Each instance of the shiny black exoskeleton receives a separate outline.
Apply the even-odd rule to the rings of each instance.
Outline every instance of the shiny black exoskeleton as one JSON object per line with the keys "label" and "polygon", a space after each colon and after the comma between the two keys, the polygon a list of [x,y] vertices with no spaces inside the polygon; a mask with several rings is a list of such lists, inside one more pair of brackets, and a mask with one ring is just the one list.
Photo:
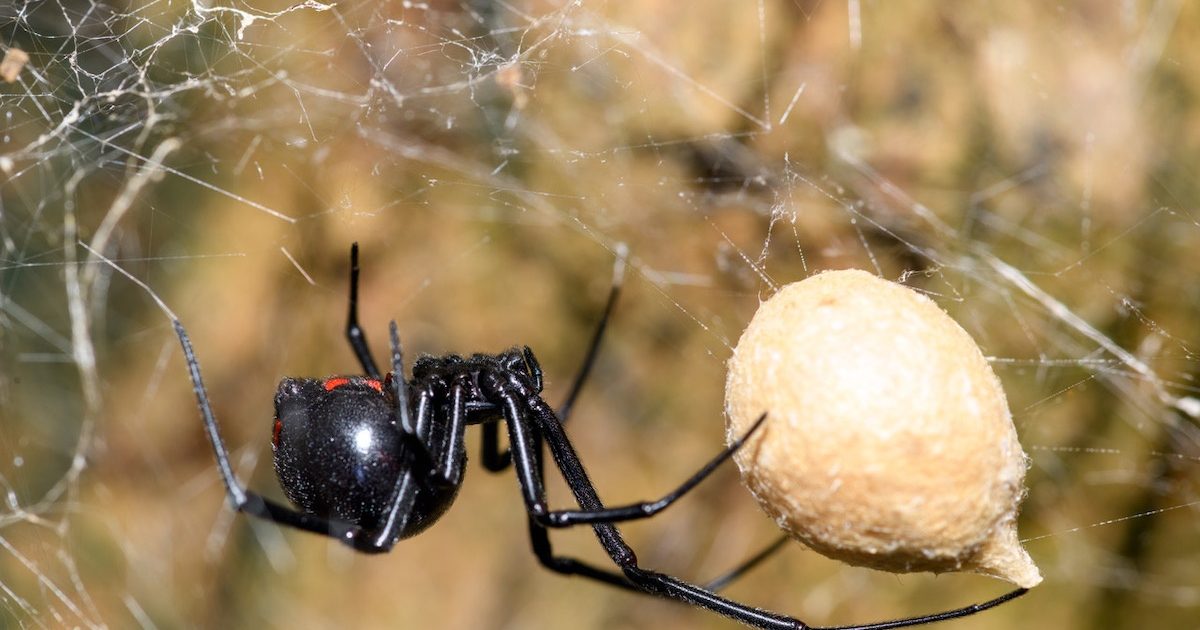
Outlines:
{"label": "shiny black exoskeleton", "polygon": [[[277,473],[286,495],[299,509],[285,506],[246,489],[237,481],[208,399],[192,345],[180,321],[174,321],[204,423],[230,503],[238,511],[285,526],[329,536],[365,553],[386,552],[398,541],[426,529],[448,509],[461,486],[465,464],[464,434],[467,424],[482,425],[482,464],[494,472],[514,466],[528,518],[531,544],[536,557],[548,569],[647,594],[671,598],[723,614],[756,628],[803,630],[810,627],[792,617],[754,608],[716,595],[714,591],[779,548],[778,543],[704,588],[642,567],[616,526],[617,522],[653,516],[687,493],[732,455],[763,422],[766,416],[677,488],[660,499],[610,508],[604,505],[562,427],[594,361],[599,344],[619,292],[623,259],[618,259],[613,287],[582,366],[558,412],[541,399],[543,373],[528,347],[491,355],[423,357],[414,363],[412,379],[406,382],[395,321],[390,325],[391,371],[384,378],[377,368],[357,320],[357,244],[351,250],[350,305],[346,335],[366,375],[282,380],[276,396],[276,415],[272,437]],[[618,572],[553,553],[548,529],[589,523]],[[865,630],[913,626],[973,614],[1020,596],[1026,589],[1019,589],[987,602],[932,615],[859,626],[843,626],[840,630]],[[549,510],[543,485],[546,448],[581,509]],[[500,450],[499,425],[507,428],[508,450]]]}
{"label": "shiny black exoskeleton", "polygon": [[444,514],[458,494],[466,461],[463,426],[500,420],[499,408],[489,401],[507,388],[523,396],[541,394],[542,374],[531,351],[514,349],[498,355],[423,357],[417,360],[405,392],[415,440],[405,441],[406,432],[397,423],[397,400],[390,372],[383,381],[372,377],[338,376],[321,379],[284,378],[275,395],[275,424],[272,437],[275,468],[285,495],[305,512],[358,525],[365,529],[378,529],[384,522],[394,486],[406,469],[416,465],[420,470],[412,511],[398,535],[401,539],[420,533]]}

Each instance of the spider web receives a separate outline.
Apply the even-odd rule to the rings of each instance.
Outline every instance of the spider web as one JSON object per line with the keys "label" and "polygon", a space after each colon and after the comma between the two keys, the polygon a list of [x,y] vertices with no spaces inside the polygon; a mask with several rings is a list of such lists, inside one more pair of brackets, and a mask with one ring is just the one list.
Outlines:
{"label": "spider web", "polygon": [[[1200,610],[1200,395],[1197,390],[1200,297],[1196,111],[1200,66],[1191,50],[1200,14],[1181,1],[902,8],[891,3],[825,2],[360,1],[279,3],[232,0],[120,2],[49,0],[0,4],[0,249],[0,626],[144,627],[731,628],[721,617],[541,571],[528,548],[519,494],[511,476],[471,471],[457,505],[438,526],[381,557],[360,557],[332,542],[233,515],[227,508],[169,323],[145,292],[99,261],[102,254],[151,286],[188,325],[241,480],[277,497],[267,446],[273,387],[281,376],[350,373],[357,368],[343,338],[348,243],[363,247],[362,319],[379,354],[388,318],[398,319],[409,353],[492,351],[529,343],[547,369],[549,399],[562,396],[604,299],[616,250],[629,246],[628,283],[598,365],[569,430],[608,502],[656,497],[720,448],[724,361],[759,301],[783,285],[827,268],[860,267],[930,294],[976,338],[1004,383],[1022,441],[1032,458],[1020,532],[1047,580],[1023,600],[957,623],[960,628],[1011,628],[1031,618],[1053,628],[1193,627]],[[996,596],[1004,586],[980,576],[895,576],[840,565],[793,545],[729,589],[729,596],[820,624],[864,622],[943,610]],[[658,518],[624,527],[645,565],[703,582],[770,542],[776,534],[729,469]],[[558,551],[604,562],[587,530],[555,534]],[[557,506],[570,502],[562,485],[551,488]]]}

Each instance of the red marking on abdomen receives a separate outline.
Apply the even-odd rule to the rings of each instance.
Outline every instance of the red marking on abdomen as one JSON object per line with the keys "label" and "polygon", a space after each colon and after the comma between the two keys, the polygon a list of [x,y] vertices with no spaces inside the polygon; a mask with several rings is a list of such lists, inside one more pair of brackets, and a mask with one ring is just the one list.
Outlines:
{"label": "red marking on abdomen", "polygon": [[275,418],[274,423],[272,437],[272,443],[273,451],[277,449],[279,445],[282,427],[282,423],[279,418]]}
{"label": "red marking on abdomen", "polygon": [[339,387],[349,384],[350,380],[344,377],[333,377],[325,380],[323,384],[325,391],[331,391]]}
{"label": "red marking on abdomen", "polygon": [[375,379],[366,379],[365,382],[367,385],[374,389],[378,392],[382,394],[383,392],[383,387],[379,380]]}

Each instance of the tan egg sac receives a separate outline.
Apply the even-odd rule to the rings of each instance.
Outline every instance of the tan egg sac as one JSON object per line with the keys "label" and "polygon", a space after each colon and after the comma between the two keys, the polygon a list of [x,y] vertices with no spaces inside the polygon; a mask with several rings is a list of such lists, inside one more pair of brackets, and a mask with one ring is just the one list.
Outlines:
{"label": "tan egg sac", "polygon": [[859,270],[826,272],[788,286],[762,304],[740,340],[730,362],[726,388],[727,439],[737,439],[764,412],[770,414],[761,429],[735,456],[742,475],[762,507],[788,532],[822,554],[851,564],[898,572],[974,571],[1030,587],[1041,581],[1039,571],[1017,540],[1016,519],[1027,461],[1016,436],[1002,387],[971,337],[931,300],[908,289]]}

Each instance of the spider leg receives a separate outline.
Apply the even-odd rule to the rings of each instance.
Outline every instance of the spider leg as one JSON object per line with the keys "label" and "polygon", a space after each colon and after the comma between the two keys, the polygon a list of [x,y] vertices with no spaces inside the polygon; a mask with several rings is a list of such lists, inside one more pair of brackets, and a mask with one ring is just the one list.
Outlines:
{"label": "spider leg", "polygon": [[[373,552],[389,550],[394,541],[382,535],[367,530],[352,524],[307,514],[273,501],[243,488],[236,478],[203,382],[198,361],[186,331],[178,320],[173,320],[174,327],[181,344],[206,433],[213,448],[219,474],[225,487],[228,500],[234,510],[280,525],[328,536],[361,551]],[[389,522],[398,522],[401,530],[415,498],[415,486],[407,473],[397,482],[392,509],[389,513]]]}
{"label": "spider leg", "polygon": [[[646,593],[675,599],[722,614],[752,627],[775,630],[883,630],[920,625],[967,616],[998,605],[1024,594],[1028,589],[1017,589],[987,602],[936,614],[869,624],[820,628],[811,627],[795,618],[741,604],[671,576],[639,567],[635,554],[612,523],[598,522],[591,524],[601,545],[630,582]],[[532,474],[522,474],[522,468],[531,473],[537,468],[537,454],[528,449],[539,441],[527,439],[524,434],[538,433],[549,447],[555,463],[581,507],[590,511],[604,511],[604,506],[552,409],[536,397],[526,401],[529,415],[525,414],[512,395],[505,393],[504,411],[508,426],[529,425],[516,430],[510,428],[510,439],[513,446],[515,463],[526,497],[527,508],[534,519],[545,512],[545,495],[540,476],[528,481]]]}
{"label": "spider leg", "polygon": [[559,574],[581,577],[636,593],[646,593],[643,589],[629,580],[621,573],[600,568],[572,557],[555,555],[546,529],[529,518],[529,529],[532,548],[540,563],[547,569]]}
{"label": "spider leg", "polygon": [[350,345],[367,376],[377,380],[381,378],[380,373],[372,356],[366,340],[365,334],[358,321],[357,309],[359,268],[358,261],[358,243],[352,243],[350,259],[350,279],[349,310],[345,334]]}
{"label": "spider leg", "polygon": [[[622,574],[600,568],[572,557],[554,555],[549,535],[549,530],[530,516],[528,520],[529,534],[533,551],[541,564],[551,571],[566,575],[576,575],[634,592],[643,592]],[[785,534],[769,546],[709,583],[703,588],[715,592],[732,582],[759,564],[779,549],[790,539]],[[544,459],[540,435],[535,434],[536,446],[536,468],[540,477],[544,478]]]}
{"label": "spider leg", "polygon": [[[411,416],[408,401],[408,388],[403,373],[402,357],[396,324],[393,320],[390,324],[390,335],[393,359],[392,379],[395,383],[394,392],[397,401],[398,421],[403,433],[417,439],[409,441],[410,446],[416,447],[418,459],[424,459],[426,464],[435,462],[430,443],[428,415],[418,414],[415,425]],[[378,380],[381,376],[367,343],[365,334],[358,321],[357,309],[359,272],[358,255],[358,243],[353,243],[351,248],[349,309],[347,323],[346,336],[365,373],[371,378]]]}
{"label": "spider leg", "polygon": [[[600,568],[572,557],[554,555],[548,530],[531,515],[528,518],[528,524],[531,546],[540,563],[551,571],[566,575],[576,575],[634,592],[642,592],[621,573]],[[532,434],[534,461],[534,469],[538,477],[544,480],[544,452],[541,435],[536,432]]]}
{"label": "spider leg", "polygon": [[460,486],[464,475],[465,467],[465,457],[461,456],[461,446],[464,442],[464,438],[466,423],[466,413],[464,393],[464,386],[457,384],[451,387],[450,402],[450,420],[440,446],[440,452],[435,468],[431,471],[436,482],[446,487]]}
{"label": "spider leg", "polygon": [[583,361],[562,404],[557,411],[560,422],[565,423],[568,419],[576,401],[594,365],[608,323],[614,310],[624,282],[626,247],[622,244],[618,248],[617,257],[614,263],[612,283],[602,314],[595,328]]}
{"label": "spider leg", "polygon": [[[528,524],[531,546],[540,563],[549,570],[565,575],[575,575],[634,592],[642,592],[639,588],[631,582],[621,573],[597,567],[591,564],[572,557],[555,555],[551,543],[548,530],[531,515],[528,518]],[[544,453],[542,449],[540,435],[534,433],[535,468],[539,477],[544,478]]]}
{"label": "spider leg", "polygon": [[398,479],[392,493],[386,518],[380,527],[371,531],[366,531],[352,542],[346,543],[361,551],[371,553],[381,553],[389,551],[399,539],[406,526],[416,501],[418,490],[418,482],[410,467],[405,467],[405,471]]}
{"label": "spider leg", "polygon": [[557,528],[583,524],[606,522],[611,523],[652,517],[668,507],[694,488],[734,454],[746,441],[755,432],[761,427],[768,416],[764,412],[744,434],[708,462],[698,471],[674,490],[656,501],[645,501],[621,506],[598,509],[574,510],[556,510],[547,512],[539,521],[544,526]]}
{"label": "spider leg", "polygon": [[[612,283],[600,318],[594,330],[582,363],[575,376],[564,400],[558,411],[559,420],[565,423],[569,417],[575,403],[593,368],[608,324],[614,311],[623,286],[627,251],[626,245],[622,244],[618,247],[617,257],[614,262]],[[499,445],[499,429],[495,423],[486,423],[482,428],[481,458],[484,468],[492,472],[498,472],[506,469],[512,462],[511,452],[507,449],[501,451]],[[540,382],[541,375],[539,369],[537,377]]]}
{"label": "spider leg", "polygon": [[819,627],[813,627],[809,630],[888,630],[896,628],[917,626],[969,616],[997,606],[1023,595],[1029,591],[1024,588],[1018,588],[999,597],[977,604],[934,614],[889,621],[858,625],[854,625]]}
{"label": "spider leg", "polygon": [[[584,469],[551,409],[543,403],[531,401],[533,422],[525,413],[515,396],[506,392],[502,394],[504,414],[514,455],[514,466],[533,525],[545,532],[541,519],[547,513],[545,492],[541,477],[537,473],[541,437],[547,441],[553,458],[580,506],[588,511],[601,511],[605,509]],[[638,566],[636,555],[623,538],[615,525],[605,522],[595,522],[592,526],[599,541],[612,560],[621,570],[626,580],[640,591],[655,595],[680,599],[731,617],[753,627],[776,630],[804,630],[809,627],[792,618],[742,605],[671,577],[645,570]],[[569,558],[554,559],[547,548],[539,551],[538,544],[543,540],[539,534],[534,537],[535,551],[547,566],[559,572],[569,572],[619,586],[616,574],[597,569]],[[545,426],[554,423],[555,429]]]}
{"label": "spider leg", "polygon": [[639,593],[644,592],[620,573],[600,568],[572,557],[554,555],[547,530],[530,517],[529,526],[531,545],[541,565],[554,572],[565,575],[574,575],[600,582],[626,590]]}
{"label": "spider leg", "polygon": [[[571,557],[554,555],[549,535],[549,530],[530,517],[528,521],[532,549],[541,564],[551,571],[566,575],[576,575],[635,592],[644,592],[627,580],[622,574],[603,569]],[[738,579],[772,555],[791,539],[784,535],[757,553],[703,586],[704,590],[716,593]]]}
{"label": "spider leg", "polygon": [[[437,460],[431,440],[431,423],[432,411],[427,404],[420,407],[421,411],[414,420],[410,411],[410,405],[408,397],[408,384],[404,376],[402,354],[397,325],[394,320],[389,323],[389,331],[392,363],[391,380],[396,406],[396,421],[409,446],[414,449],[417,459],[428,469],[435,468]],[[422,392],[422,400],[428,400],[427,393]]]}
{"label": "spider leg", "polygon": [[780,536],[769,545],[731,569],[703,585],[703,589],[714,592],[718,592],[757,566],[783,548],[791,538],[785,534]]}
{"label": "spider leg", "polygon": [[481,426],[481,458],[484,468],[492,472],[504,471],[512,462],[512,455],[510,450],[506,449],[501,451],[499,445],[499,428],[497,422],[487,422]]}

